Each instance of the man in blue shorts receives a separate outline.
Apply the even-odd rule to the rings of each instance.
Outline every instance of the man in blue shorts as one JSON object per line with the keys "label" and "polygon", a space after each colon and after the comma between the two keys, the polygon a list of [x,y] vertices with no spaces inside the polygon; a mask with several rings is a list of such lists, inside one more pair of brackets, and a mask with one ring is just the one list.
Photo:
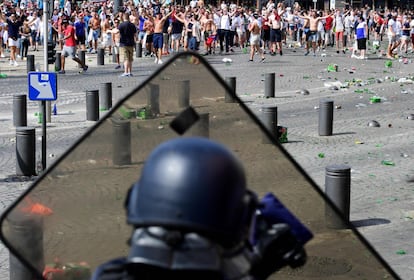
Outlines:
{"label": "man in blue shorts", "polygon": [[172,14],[173,10],[171,10],[171,11],[163,16],[162,13],[159,13],[155,16],[154,21],[153,45],[156,57],[155,62],[155,63],[159,64],[163,63],[161,59],[162,55],[163,41],[163,27],[165,22],[169,17]]}

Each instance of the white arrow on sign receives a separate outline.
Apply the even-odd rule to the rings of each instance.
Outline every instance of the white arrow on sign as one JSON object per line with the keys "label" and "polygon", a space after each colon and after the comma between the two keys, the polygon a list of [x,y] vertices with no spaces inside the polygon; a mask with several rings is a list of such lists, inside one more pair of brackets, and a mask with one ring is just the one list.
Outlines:
{"label": "white arrow on sign", "polygon": [[[51,85],[49,81],[48,80],[48,75],[41,75],[43,76],[37,75],[31,75],[30,78],[30,83],[32,87],[36,89],[39,93],[37,97],[39,99],[53,99],[54,97]],[[42,80],[46,80],[47,81],[41,82],[40,81],[40,77],[42,77]],[[37,76],[37,80],[35,80],[36,78]]]}

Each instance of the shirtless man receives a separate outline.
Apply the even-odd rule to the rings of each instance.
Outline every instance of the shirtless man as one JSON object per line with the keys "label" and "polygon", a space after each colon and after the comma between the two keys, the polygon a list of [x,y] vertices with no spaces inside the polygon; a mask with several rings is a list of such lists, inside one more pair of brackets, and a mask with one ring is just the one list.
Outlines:
{"label": "shirtless man", "polygon": [[172,14],[173,10],[171,10],[171,11],[163,16],[161,12],[156,15],[154,19],[154,29],[153,40],[153,44],[155,55],[156,56],[155,63],[159,64],[163,63],[161,59],[162,55],[163,41],[163,27],[165,22],[169,17]]}
{"label": "shirtless man", "polygon": [[[298,15],[298,17],[302,18],[309,21],[309,29],[308,42],[311,42],[314,57],[316,54],[316,50],[318,39],[318,25],[319,21],[324,19],[330,16],[331,15],[327,15],[323,17],[317,17],[317,14],[315,10],[312,10],[309,16],[304,16]],[[310,54],[309,53],[309,47],[307,51],[305,54],[306,55]]]}
{"label": "shirtless man", "polygon": [[139,24],[139,17],[138,12],[135,8],[131,13],[129,17],[130,22],[134,24],[136,26],[140,25]]}
{"label": "shirtless man", "polygon": [[265,59],[263,51],[260,47],[260,33],[261,29],[259,25],[258,19],[259,15],[255,13],[254,15],[253,13],[253,20],[249,25],[248,29],[250,33],[250,47],[251,45],[250,53],[250,57],[249,61],[251,62],[253,61],[253,57],[256,51],[261,55],[261,62],[264,62]]}
{"label": "shirtless man", "polygon": [[115,69],[119,69],[121,68],[119,55],[120,51],[120,32],[118,28],[119,24],[119,20],[117,17],[114,21],[114,26],[111,31],[112,35],[112,40],[113,50],[116,60],[117,65],[115,68]]}
{"label": "shirtless man", "polygon": [[204,35],[205,51],[206,49],[205,55],[211,54],[214,48],[213,44],[216,43],[210,39],[208,39],[209,37],[216,34],[216,27],[214,23],[213,14],[206,10],[205,15],[205,16],[201,21],[202,28]]}
{"label": "shirtless man", "polygon": [[148,17],[146,21],[145,19],[144,25],[144,29],[146,33],[146,56],[149,55],[153,56],[153,42],[154,24],[154,18],[148,14]]}
{"label": "shirtless man", "polygon": [[102,36],[102,47],[104,48],[108,47],[109,53],[109,55],[112,55],[112,39],[111,26],[109,21],[109,17],[108,17],[102,22],[101,26]]}
{"label": "shirtless man", "polygon": [[281,56],[283,54],[282,51],[282,20],[281,16],[285,11],[281,9],[279,9],[275,7],[272,12],[269,16],[268,18],[267,25],[271,27],[270,32],[271,51],[271,55],[276,55],[276,49],[278,49]]}
{"label": "shirtless man", "polygon": [[[101,21],[99,17],[98,13],[94,12],[92,17],[89,21],[90,31],[90,35],[88,36],[89,42],[89,51],[90,53],[94,50],[96,53],[97,49],[98,40],[100,36]],[[92,47],[92,43],[93,41],[93,46],[95,47]]]}

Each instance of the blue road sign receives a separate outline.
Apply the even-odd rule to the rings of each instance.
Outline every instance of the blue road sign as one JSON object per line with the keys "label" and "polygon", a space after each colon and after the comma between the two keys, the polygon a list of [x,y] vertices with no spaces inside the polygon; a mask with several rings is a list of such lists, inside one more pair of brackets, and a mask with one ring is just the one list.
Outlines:
{"label": "blue road sign", "polygon": [[35,101],[40,101],[57,100],[57,77],[56,73],[52,72],[28,72],[29,99]]}

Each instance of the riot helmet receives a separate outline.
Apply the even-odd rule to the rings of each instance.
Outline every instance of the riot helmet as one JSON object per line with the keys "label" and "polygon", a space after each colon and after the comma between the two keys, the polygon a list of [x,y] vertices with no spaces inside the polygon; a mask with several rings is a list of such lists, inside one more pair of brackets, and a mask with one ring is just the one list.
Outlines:
{"label": "riot helmet", "polygon": [[205,138],[193,137],[183,137],[167,141],[155,148],[145,162],[139,180],[132,186],[126,202],[128,223],[137,228],[144,227],[158,226],[188,232],[196,232],[216,242],[224,247],[230,247],[246,239],[251,220],[257,205],[256,197],[246,189],[245,173],[241,163],[232,152],[223,145]]}

